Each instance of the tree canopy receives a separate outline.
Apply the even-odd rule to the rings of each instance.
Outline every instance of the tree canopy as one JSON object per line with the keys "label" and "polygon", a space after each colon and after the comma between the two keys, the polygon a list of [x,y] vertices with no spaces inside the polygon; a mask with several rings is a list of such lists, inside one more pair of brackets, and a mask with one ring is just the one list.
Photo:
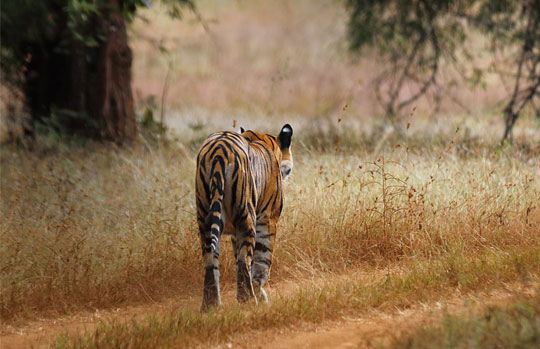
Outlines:
{"label": "tree canopy", "polygon": [[[3,35],[1,43],[0,62],[4,83],[22,92],[24,103],[31,116],[31,129],[45,127],[63,134],[80,134],[111,139],[120,143],[135,137],[136,133],[135,117],[131,89],[131,71],[132,53],[127,40],[126,25],[134,16],[138,8],[151,5],[147,0],[43,0],[0,1],[0,11]],[[180,17],[181,6],[194,6],[190,0],[162,0],[168,6],[171,16]]]}
{"label": "tree canopy", "polygon": [[[513,87],[507,99],[504,114],[506,122],[504,138],[508,138],[517,119],[526,107],[531,107],[540,118],[540,0],[434,0],[347,0],[351,13],[348,27],[351,50],[359,50],[365,47],[373,47],[391,62],[375,81],[378,98],[385,107],[386,118],[391,119],[424,95],[441,99],[445,89],[441,84],[441,72],[445,67],[454,66],[458,71],[463,72],[463,65],[473,57],[474,53],[468,52],[466,44],[475,30],[489,36],[489,49],[493,52],[500,52],[514,49],[515,55],[507,63],[513,71],[509,74],[504,74],[504,78],[512,81]],[[484,71],[475,67],[469,76],[463,76],[470,81],[479,81]],[[414,86],[414,93],[404,94],[405,85]]]}

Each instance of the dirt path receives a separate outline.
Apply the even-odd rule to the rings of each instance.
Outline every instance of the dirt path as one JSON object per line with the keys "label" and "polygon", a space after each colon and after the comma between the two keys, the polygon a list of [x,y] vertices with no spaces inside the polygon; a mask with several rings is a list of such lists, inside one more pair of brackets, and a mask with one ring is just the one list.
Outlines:
{"label": "dirt path", "polygon": [[[464,295],[458,294],[451,298],[415,305],[406,310],[390,312],[380,312],[372,310],[357,318],[344,318],[339,321],[327,322],[320,324],[305,324],[286,329],[253,332],[240,335],[230,343],[225,343],[221,347],[295,348],[336,348],[368,347],[375,344],[382,345],[389,343],[392,337],[426,322],[439,320],[445,309],[452,313],[478,311],[489,305],[511,303],[517,296],[530,295],[539,291],[540,283],[526,285],[514,283],[492,291],[475,292]],[[200,297],[196,296],[172,298],[162,302],[138,306],[131,306],[108,311],[84,312],[58,318],[32,321],[20,327],[0,326],[0,349],[21,348],[44,348],[53,346],[59,334],[68,332],[73,333],[96,328],[100,321],[113,321],[124,322],[152,315],[160,316],[181,308],[197,311],[199,307]],[[234,302],[234,292],[230,290],[224,294],[224,302]],[[293,286],[284,284],[282,290]]]}
{"label": "dirt path", "polygon": [[[457,294],[453,297],[423,304],[417,304],[405,310],[396,310],[390,313],[370,310],[363,316],[356,318],[345,318],[340,321],[323,323],[318,325],[308,325],[279,333],[274,332],[254,333],[243,340],[252,341],[253,347],[273,349],[294,348],[350,348],[385,347],[391,343],[392,339],[402,334],[417,329],[420,325],[439,322],[445,312],[454,314],[469,313],[477,313],[490,306],[510,304],[520,297],[533,295],[540,291],[540,283],[525,285],[516,282],[495,290],[470,293],[466,295]],[[236,346],[243,346],[241,342],[235,342]]]}
{"label": "dirt path", "polygon": [[154,303],[138,306],[129,306],[112,310],[97,310],[94,312],[79,312],[71,315],[63,316],[53,319],[43,319],[31,321],[22,326],[16,326],[10,325],[4,326],[0,326],[0,349],[31,348],[46,348],[54,345],[58,336],[67,332],[72,333],[95,329],[101,321],[112,321],[125,322],[153,315],[157,316],[166,314],[176,309],[181,308],[196,311],[200,305],[199,302],[199,297],[191,296],[189,297],[183,297],[171,298],[158,303]]}

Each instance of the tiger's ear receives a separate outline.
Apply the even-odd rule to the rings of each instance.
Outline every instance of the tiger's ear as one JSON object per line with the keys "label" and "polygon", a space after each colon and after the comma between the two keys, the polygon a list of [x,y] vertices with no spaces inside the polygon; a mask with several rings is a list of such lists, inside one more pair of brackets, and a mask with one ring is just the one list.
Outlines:
{"label": "tiger's ear", "polygon": [[291,143],[291,139],[293,134],[293,130],[291,126],[287,124],[282,127],[282,128],[278,137],[279,145],[281,149],[286,149],[290,147]]}
{"label": "tiger's ear", "polygon": [[246,130],[242,127],[240,127],[240,133],[244,133],[245,131]]}

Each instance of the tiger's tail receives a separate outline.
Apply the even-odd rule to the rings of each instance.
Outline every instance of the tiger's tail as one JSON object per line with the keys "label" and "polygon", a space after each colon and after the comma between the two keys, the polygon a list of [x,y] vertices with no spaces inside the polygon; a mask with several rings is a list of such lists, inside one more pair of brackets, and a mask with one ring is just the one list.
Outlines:
{"label": "tiger's tail", "polygon": [[210,207],[204,223],[204,245],[205,273],[203,303],[200,310],[205,311],[210,307],[220,305],[221,303],[219,287],[219,272],[218,263],[220,251],[220,236],[224,227],[223,212],[224,180],[225,170],[223,165],[225,163],[221,157],[217,157],[212,164],[209,193],[210,200]]}
{"label": "tiger's tail", "polygon": [[211,250],[209,251],[213,254],[215,258],[219,257],[219,244],[220,236],[223,231],[224,223],[222,214],[223,210],[224,184],[224,169],[222,165],[223,163],[220,158],[216,158],[212,166],[213,170],[211,177],[210,194],[210,209],[205,221],[206,230],[205,233],[205,239]]}

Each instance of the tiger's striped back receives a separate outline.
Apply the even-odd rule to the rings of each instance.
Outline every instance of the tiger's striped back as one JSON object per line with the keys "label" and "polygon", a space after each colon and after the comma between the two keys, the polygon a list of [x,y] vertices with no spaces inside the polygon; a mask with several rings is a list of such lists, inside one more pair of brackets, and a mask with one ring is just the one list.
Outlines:
{"label": "tiger's striped back", "polygon": [[197,158],[196,189],[197,219],[200,233],[202,252],[205,265],[205,274],[202,310],[220,303],[219,280],[219,268],[220,238],[224,232],[232,235],[237,266],[238,300],[244,301],[255,297],[254,286],[262,298],[267,299],[263,286],[268,280],[273,242],[276,234],[277,223],[283,207],[283,179],[289,175],[292,169],[292,156],[290,150],[292,131],[291,125],[285,125],[278,137],[247,130],[241,134],[230,132],[220,132],[210,135],[202,145]]}

